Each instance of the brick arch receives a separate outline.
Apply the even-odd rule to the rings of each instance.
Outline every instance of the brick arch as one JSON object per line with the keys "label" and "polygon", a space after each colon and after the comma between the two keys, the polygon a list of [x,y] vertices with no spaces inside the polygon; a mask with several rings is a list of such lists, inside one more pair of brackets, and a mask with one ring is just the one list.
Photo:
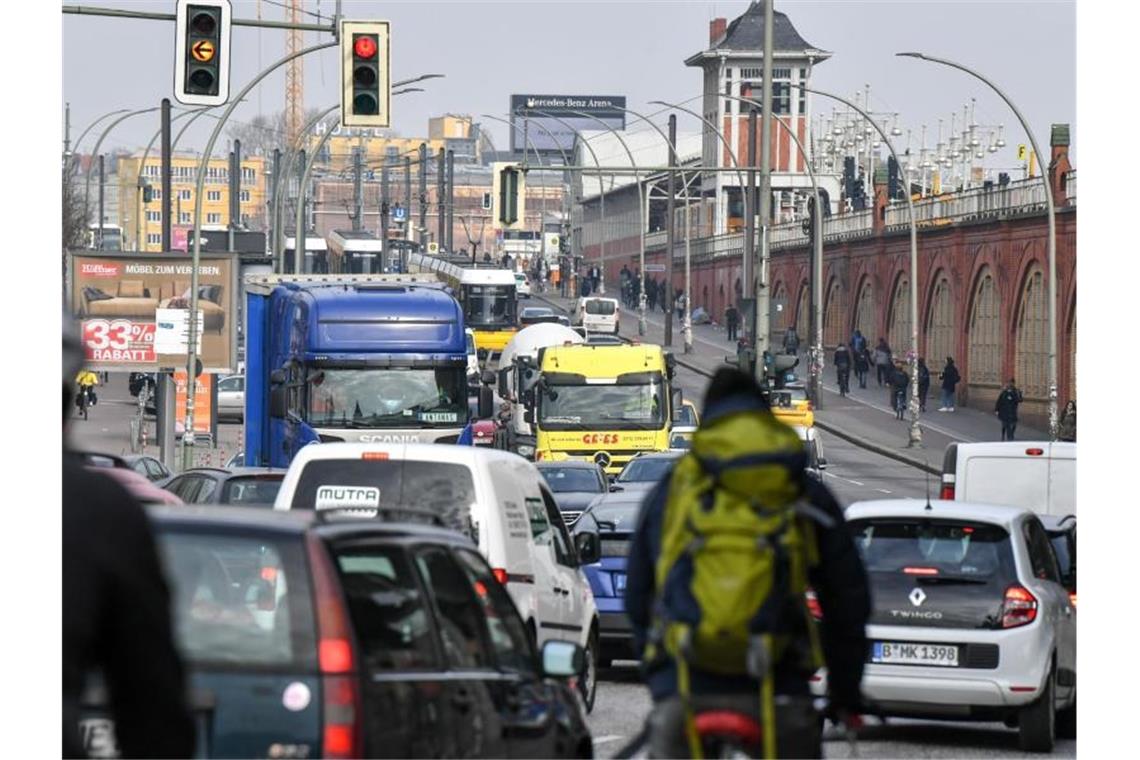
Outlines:
{"label": "brick arch", "polygon": [[839,278],[834,276],[829,281],[825,291],[824,310],[824,347],[833,347],[841,343],[846,342],[847,334],[844,316],[847,310],[844,301],[844,295]]}
{"label": "brick arch", "polygon": [[811,323],[810,304],[810,283],[804,279],[801,283],[797,300],[794,323],[798,334],[803,338],[809,341],[814,341],[814,335],[808,335]]}
{"label": "brick arch", "polygon": [[1001,380],[1005,331],[1002,327],[1002,293],[998,284],[996,270],[984,264],[977,271],[972,282],[968,300],[966,328],[967,332],[967,358],[965,372],[960,369],[970,394],[977,392],[996,396]]}
{"label": "brick arch", "polygon": [[887,340],[895,356],[905,356],[910,349],[911,322],[910,315],[910,282],[908,273],[904,271],[899,271],[894,278],[894,285],[890,292],[890,298],[887,316]]}
{"label": "brick arch", "polygon": [[872,345],[876,342],[878,336],[881,331],[878,326],[877,311],[875,303],[875,290],[872,276],[868,273],[860,278],[858,287],[855,289],[853,301],[850,307],[850,329],[846,331],[849,335],[855,329],[859,329]]}
{"label": "brick arch", "polygon": [[1014,360],[1014,376],[1026,399],[1044,400],[1048,398],[1048,294],[1045,270],[1038,263],[1026,268],[1024,275],[1019,281],[1013,326]]}
{"label": "brick arch", "polygon": [[955,352],[955,346],[957,339],[954,291],[949,274],[944,268],[940,268],[932,275],[927,297],[923,325],[924,340],[919,349],[925,358],[939,366],[946,356],[952,356]]}
{"label": "brick arch", "polygon": [[772,290],[770,309],[770,331],[774,338],[782,338],[783,333],[790,324],[788,317],[788,292],[782,280],[776,282]]}

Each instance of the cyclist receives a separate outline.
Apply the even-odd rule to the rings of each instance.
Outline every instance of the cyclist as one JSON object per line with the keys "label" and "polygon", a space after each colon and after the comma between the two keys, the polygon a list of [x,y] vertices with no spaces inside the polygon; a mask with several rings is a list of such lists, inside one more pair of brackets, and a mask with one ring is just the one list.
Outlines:
{"label": "cyclist", "polygon": [[78,393],[76,399],[76,403],[86,417],[86,407],[94,405],[96,398],[94,389],[99,383],[99,379],[97,374],[87,369],[82,369],[76,374],[75,382],[78,387]]}
{"label": "cyclist", "polygon": [[[857,725],[870,605],[867,576],[837,501],[827,487],[806,476],[799,438],[779,428],[751,375],[726,367],[715,374],[706,395],[701,426],[694,435],[692,452],[681,458],[646,497],[630,550],[625,604],[654,704],[647,727],[653,757],[689,757],[699,751],[692,715],[702,710],[727,709],[757,717],[769,705],[761,720],[775,737],[766,749],[778,757],[821,757],[821,723],[812,705],[808,682],[819,663],[828,666],[829,700],[835,715],[851,728]],[[742,498],[748,517],[772,515],[764,507],[773,471],[779,474],[780,487],[794,496],[797,514],[762,541],[744,542],[742,562],[772,550],[768,540],[781,541],[792,534],[793,521],[810,559],[792,567],[790,575],[811,584],[823,615],[818,632],[803,608],[803,598],[773,596],[776,588],[791,590],[786,576],[777,581],[770,573],[735,579],[745,588],[769,588],[786,646],[772,649],[769,635],[757,657],[721,660],[716,670],[696,666],[701,653],[701,631],[728,579],[722,563],[720,576],[707,584],[698,554],[716,538],[713,532],[698,535],[680,554],[696,557],[678,577],[666,568],[670,553],[676,551],[678,526],[706,519],[701,513],[728,513],[723,503]],[[731,640],[757,642],[757,625],[768,605],[766,601],[756,616],[741,624],[743,631],[720,630]],[[678,626],[689,628],[679,650],[697,654],[678,656],[670,643]],[[767,470],[748,482],[749,466],[764,458],[767,451]],[[705,659],[717,659],[715,643],[703,651]],[[747,482],[758,485],[750,491],[732,487]],[[693,482],[708,484],[713,485],[692,490]],[[714,590],[701,596],[702,583]]]}
{"label": "cyclist", "polygon": [[834,362],[837,373],[837,380],[841,396],[846,396],[849,391],[849,381],[851,365],[851,355],[847,346],[843,344],[839,344],[834,355]]}

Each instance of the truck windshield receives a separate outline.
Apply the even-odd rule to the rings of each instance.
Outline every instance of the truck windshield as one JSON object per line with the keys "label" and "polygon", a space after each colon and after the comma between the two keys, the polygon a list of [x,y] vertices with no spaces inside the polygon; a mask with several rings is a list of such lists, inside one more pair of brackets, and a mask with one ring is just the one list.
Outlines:
{"label": "truck windshield", "polygon": [[587,385],[551,385],[539,395],[539,424],[545,430],[622,429],[660,429],[664,423],[664,412],[667,401],[663,396],[662,384],[658,381],[641,384]]}
{"label": "truck windshield", "polygon": [[516,287],[512,285],[470,285],[464,286],[464,311],[467,324],[474,329],[501,329],[515,326],[517,322],[517,308]]}
{"label": "truck windshield", "polygon": [[308,424],[318,427],[349,428],[414,428],[463,426],[467,423],[466,366],[454,368],[417,369],[392,369],[370,368],[360,369],[310,368],[308,375]]}

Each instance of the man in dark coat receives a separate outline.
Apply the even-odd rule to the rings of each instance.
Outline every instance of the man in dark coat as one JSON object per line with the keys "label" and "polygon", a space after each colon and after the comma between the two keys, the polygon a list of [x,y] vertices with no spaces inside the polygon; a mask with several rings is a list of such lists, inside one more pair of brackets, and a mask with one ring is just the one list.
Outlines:
{"label": "man in dark coat", "polygon": [[1018,406],[1024,400],[1021,391],[1015,387],[1014,379],[1010,378],[1006,386],[999,395],[995,403],[995,413],[1001,422],[1002,428],[1002,441],[1013,441],[1018,419]]}
{"label": "man in dark coat", "polygon": [[729,304],[725,312],[725,319],[728,341],[735,342],[737,338],[739,315],[735,305]]}
{"label": "man in dark coat", "polygon": [[926,412],[926,400],[929,390],[931,380],[930,373],[923,357],[918,358],[918,387],[920,407],[920,412]]}
{"label": "man in dark coat", "polygon": [[843,344],[839,344],[836,349],[833,360],[837,373],[837,381],[841,396],[846,396],[849,391],[849,380],[851,364],[851,357],[850,352],[847,346]]}
{"label": "man in dark coat", "polygon": [[893,396],[893,405],[896,415],[896,419],[902,420],[907,406],[907,396],[906,396],[910,378],[905,369],[905,364],[900,363],[896,364],[893,370],[889,381]]}
{"label": "man in dark coat", "polygon": [[956,386],[961,378],[952,358],[947,356],[945,368],[940,374],[942,394],[942,405],[938,411],[943,412],[954,412],[956,399],[955,392]]}

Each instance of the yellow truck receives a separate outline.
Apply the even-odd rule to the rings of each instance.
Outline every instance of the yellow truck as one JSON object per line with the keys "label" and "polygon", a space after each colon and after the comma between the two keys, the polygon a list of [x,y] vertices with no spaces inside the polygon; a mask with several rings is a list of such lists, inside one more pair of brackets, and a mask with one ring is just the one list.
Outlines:
{"label": "yellow truck", "polygon": [[680,407],[680,389],[673,390],[674,358],[657,345],[565,345],[545,348],[538,354],[539,378],[535,389],[533,411],[527,413],[534,422],[536,437],[535,461],[590,460],[602,466],[608,473],[615,474],[640,451],[668,451],[674,410]]}

